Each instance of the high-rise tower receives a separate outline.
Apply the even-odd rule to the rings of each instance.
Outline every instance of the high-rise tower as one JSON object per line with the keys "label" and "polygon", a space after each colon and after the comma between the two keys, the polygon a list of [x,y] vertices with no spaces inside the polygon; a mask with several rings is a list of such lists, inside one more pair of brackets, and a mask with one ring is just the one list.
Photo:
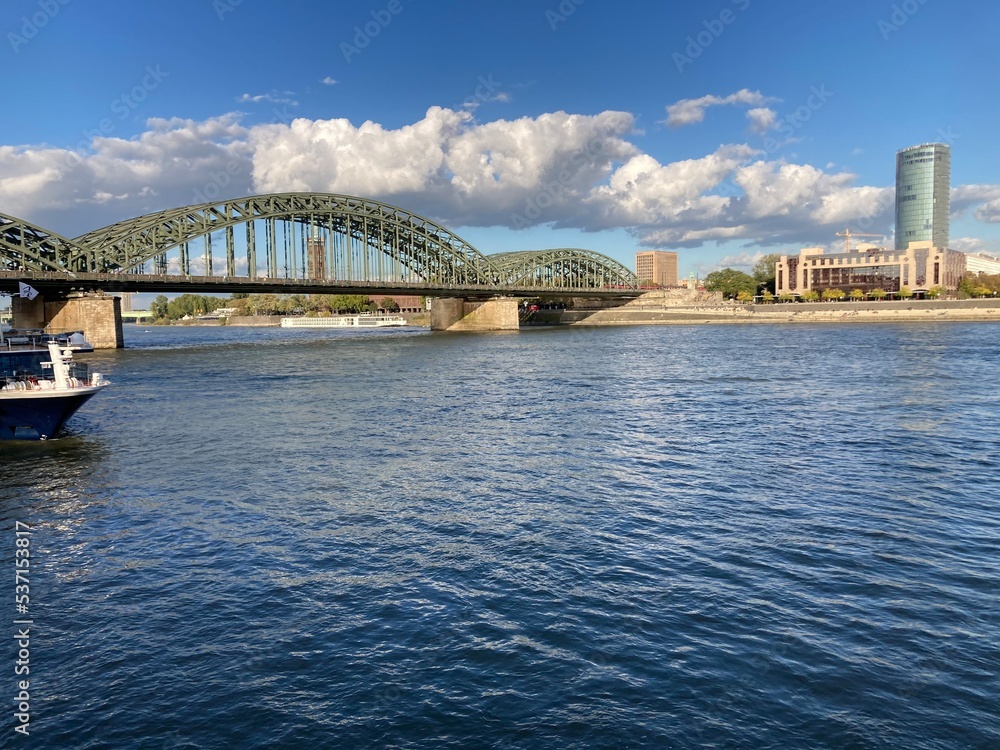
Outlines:
{"label": "high-rise tower", "polygon": [[896,173],[895,249],[904,251],[911,241],[931,241],[934,247],[948,248],[949,236],[950,187],[950,146],[940,143],[929,143],[906,148],[897,152]]}

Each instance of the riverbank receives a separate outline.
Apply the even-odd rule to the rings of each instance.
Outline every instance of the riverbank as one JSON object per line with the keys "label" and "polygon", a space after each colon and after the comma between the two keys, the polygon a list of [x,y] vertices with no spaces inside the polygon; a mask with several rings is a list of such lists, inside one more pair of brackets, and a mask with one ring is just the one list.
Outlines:
{"label": "riverbank", "polygon": [[[821,303],[785,303],[748,305],[721,301],[716,295],[701,295],[695,304],[678,304],[678,300],[651,293],[620,307],[592,309],[578,307],[562,310],[541,310],[526,321],[521,327],[574,326],[679,325],[706,324],[832,323],[980,321],[984,322],[1000,320],[1000,300],[988,299],[960,300],[939,300]],[[177,321],[171,325],[195,326],[278,327],[283,316],[234,316],[226,320],[199,320]],[[429,313],[403,314],[410,326],[430,327]]]}
{"label": "riverbank", "polygon": [[556,325],[593,326],[695,324],[822,323],[978,321],[983,322],[1000,320],[1000,300],[993,299],[872,302],[753,304],[722,303],[685,306],[659,304],[645,296],[622,307],[598,310],[562,310],[558,320],[550,323]]}

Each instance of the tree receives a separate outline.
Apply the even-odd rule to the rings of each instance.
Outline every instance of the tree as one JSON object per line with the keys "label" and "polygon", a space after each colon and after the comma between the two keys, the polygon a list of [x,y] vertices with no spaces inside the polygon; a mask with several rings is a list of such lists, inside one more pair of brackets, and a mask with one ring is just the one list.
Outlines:
{"label": "tree", "polygon": [[368,311],[372,311],[376,308],[376,304],[365,295],[330,295],[328,301],[331,311],[338,314],[345,313],[354,313]]}
{"label": "tree", "polygon": [[784,303],[789,303],[794,301],[795,296],[790,293],[784,293],[778,296],[778,301]]}
{"label": "tree", "polygon": [[396,300],[390,297],[384,297],[379,303],[379,307],[384,311],[392,313],[397,312],[400,308]]}
{"label": "tree", "polygon": [[914,292],[907,286],[904,286],[899,290],[898,295],[900,299],[910,299],[914,296]]}
{"label": "tree", "polygon": [[770,291],[765,289],[762,294],[762,301],[769,304],[775,302],[775,295]]}
{"label": "tree", "polygon": [[286,311],[291,314],[300,314],[312,308],[306,295],[300,294],[294,294],[287,298]]}
{"label": "tree", "polygon": [[753,268],[753,277],[757,287],[757,292],[768,291],[773,294],[776,290],[775,282],[776,278],[775,266],[781,256],[777,254],[768,254],[759,259],[755,264]]}
{"label": "tree", "polygon": [[935,286],[928,290],[925,295],[929,299],[937,299],[943,294],[945,290],[939,286]]}
{"label": "tree", "polygon": [[825,289],[822,293],[822,299],[829,301],[842,301],[846,295],[844,291],[839,289]]}
{"label": "tree", "polygon": [[250,305],[253,315],[274,315],[279,313],[282,307],[282,301],[277,295],[271,294],[255,294],[250,297]]}
{"label": "tree", "polygon": [[208,313],[220,307],[227,306],[231,300],[193,294],[184,294],[169,302],[167,308],[167,316],[173,320],[181,319],[187,316],[194,317]]}
{"label": "tree", "polygon": [[740,291],[736,297],[737,301],[745,303],[749,303],[753,301],[754,296],[751,292],[745,291]]}
{"label": "tree", "polygon": [[991,275],[983,273],[977,274],[971,272],[967,272],[959,284],[959,291],[962,296],[971,296],[976,297],[991,296],[1000,291],[1000,274],[995,274]]}
{"label": "tree", "polygon": [[861,301],[865,295],[862,289],[854,288],[848,293],[848,297],[853,301]]}
{"label": "tree", "polygon": [[806,302],[814,302],[819,300],[820,295],[817,291],[813,290],[809,290],[801,293],[801,299]]}
{"label": "tree", "polygon": [[714,271],[705,276],[705,290],[721,292],[725,298],[731,299],[735,297],[741,292],[748,292],[753,296],[757,287],[754,277],[748,274],[730,268]]}
{"label": "tree", "polygon": [[246,316],[252,314],[251,309],[251,295],[245,295],[242,297],[231,299],[230,306],[236,309],[235,315]]}
{"label": "tree", "polygon": [[869,292],[869,297],[876,300],[884,300],[888,295],[885,289],[877,288]]}
{"label": "tree", "polygon": [[149,311],[154,320],[160,320],[168,317],[168,310],[169,300],[163,294],[157,296],[149,306]]}

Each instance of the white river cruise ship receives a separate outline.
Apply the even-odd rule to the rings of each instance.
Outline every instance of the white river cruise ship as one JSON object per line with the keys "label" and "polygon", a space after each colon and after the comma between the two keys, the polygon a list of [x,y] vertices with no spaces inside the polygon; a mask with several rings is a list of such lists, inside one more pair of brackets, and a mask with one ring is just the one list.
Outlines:
{"label": "white river cruise ship", "polygon": [[351,327],[367,328],[405,326],[408,322],[402,316],[394,315],[372,315],[361,314],[357,315],[346,315],[323,317],[283,317],[279,326],[286,328],[328,328]]}

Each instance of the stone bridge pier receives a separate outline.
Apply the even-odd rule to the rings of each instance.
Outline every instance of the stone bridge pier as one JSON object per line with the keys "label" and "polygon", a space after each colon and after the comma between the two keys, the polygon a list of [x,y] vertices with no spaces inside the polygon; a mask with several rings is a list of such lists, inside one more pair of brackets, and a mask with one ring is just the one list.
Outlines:
{"label": "stone bridge pier", "polygon": [[512,297],[499,297],[483,301],[471,301],[464,298],[436,298],[432,300],[430,318],[432,330],[445,331],[503,331],[520,330],[518,300]]}
{"label": "stone bridge pier", "polygon": [[17,329],[42,329],[47,333],[62,333],[74,331],[83,331],[86,339],[97,349],[124,348],[120,298],[111,296],[92,296],[49,299],[40,294],[32,300],[15,296],[12,300],[13,327]]}

